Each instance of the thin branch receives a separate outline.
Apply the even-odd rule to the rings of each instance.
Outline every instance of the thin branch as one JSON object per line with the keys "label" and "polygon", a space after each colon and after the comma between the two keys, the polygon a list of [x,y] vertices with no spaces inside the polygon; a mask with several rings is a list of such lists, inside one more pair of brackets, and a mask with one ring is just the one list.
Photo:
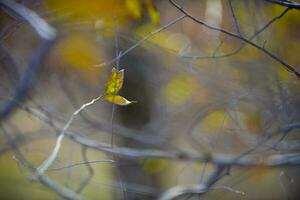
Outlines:
{"label": "thin branch", "polygon": [[236,30],[238,34],[238,35],[242,35],[240,29],[240,28],[236,15],[233,7],[232,2],[231,0],[228,0],[228,2],[230,9],[233,19]]}
{"label": "thin branch", "polygon": [[39,175],[38,178],[39,182],[40,182],[45,186],[51,189],[64,198],[68,200],[81,200],[80,196],[74,192],[63,186],[57,183],[48,177],[44,175]]}
{"label": "thin branch", "polygon": [[237,190],[227,186],[218,186],[212,187],[208,189],[202,184],[196,184],[198,185],[186,186],[187,185],[181,186],[176,186],[168,190],[161,196],[159,200],[170,200],[175,199],[181,196],[185,195],[196,194],[194,195],[202,194],[207,191],[210,190],[217,190],[219,189],[226,190],[233,193],[241,195],[245,195],[245,192]]}
{"label": "thin branch", "polygon": [[[141,149],[121,147],[117,147],[117,146],[112,149],[110,144],[100,142],[80,136],[79,134],[74,132],[66,131],[65,134],[66,136],[75,142],[88,148],[108,153],[116,154],[120,156],[139,159],[142,158],[154,158],[158,159],[179,160],[194,162],[208,162],[213,164],[222,165],[230,165],[243,167],[252,166],[280,167],[283,166],[300,166],[300,154],[285,154],[269,156],[260,161],[256,159],[247,158],[245,157],[237,159],[236,155],[224,154],[195,154],[177,151],[167,151],[155,149]],[[30,110],[31,113],[44,123],[55,129],[57,132],[61,133],[62,131],[54,122],[42,113]],[[294,125],[287,125],[291,128],[299,128],[299,123]],[[298,157],[294,156],[298,155]]]}
{"label": "thin branch", "polygon": [[[247,46],[248,43],[243,43],[242,45],[235,50],[229,53],[226,53],[222,55],[204,56],[198,56],[186,55],[182,55],[180,56],[184,58],[199,59],[219,59],[229,57],[234,55],[240,52],[243,48]],[[259,35],[264,31],[271,25],[276,21],[283,17],[283,16],[291,9],[287,8],[286,9],[277,16],[276,16],[273,18],[267,23],[253,34],[253,35],[249,37],[249,40],[253,41],[252,40]],[[266,44],[263,44],[263,48],[265,45]]]}
{"label": "thin branch", "polygon": [[[202,195],[206,193],[210,190],[217,189],[224,189],[226,188],[216,187],[217,188],[211,187],[211,186],[221,178],[223,177],[222,174],[225,168],[222,166],[217,166],[215,170],[212,173],[206,182],[202,184],[200,184],[189,186],[176,186],[171,188],[163,193],[159,199],[160,200],[169,200],[176,199],[179,197],[186,195]],[[242,194],[241,192],[238,194]],[[231,191],[233,190],[228,190]]]}
{"label": "thin branch", "polygon": [[287,8],[300,10],[300,3],[295,2],[287,0],[265,0],[265,1],[279,5],[287,7]]}
{"label": "thin branch", "polygon": [[114,163],[114,160],[93,160],[91,161],[87,161],[79,162],[64,166],[55,168],[51,168],[47,170],[50,171],[59,171],[65,169],[71,168],[83,165],[86,165],[84,166],[97,163]]}
{"label": "thin branch", "polygon": [[56,158],[61,147],[61,144],[67,130],[77,115],[83,110],[87,107],[93,104],[101,99],[101,96],[99,96],[89,102],[84,104],[77,110],[72,114],[68,121],[63,128],[56,141],[55,147],[54,148],[51,154],[42,164],[37,170],[38,172],[38,174],[43,174],[52,164]]}
{"label": "thin branch", "polygon": [[[155,149],[142,149],[122,147],[117,147],[117,146],[112,149],[110,144],[108,144],[83,137],[78,134],[74,132],[66,131],[65,136],[77,143],[88,148],[89,148],[103,152],[110,153],[125,157],[138,159],[143,158],[154,158],[159,159],[178,160],[194,162],[208,162],[213,164],[229,166],[230,165],[242,167],[253,166],[279,167],[286,166],[300,166],[300,154],[288,154],[274,155],[267,157],[262,160],[252,159],[248,154],[248,157],[241,157],[237,159],[237,155],[223,154],[207,154],[199,153],[195,154],[178,151],[167,151]],[[54,122],[41,112],[37,112],[34,110],[27,108],[27,111],[36,116],[39,120],[53,128],[60,134],[63,130],[57,126]],[[291,125],[287,125],[288,129],[299,128],[299,124],[296,123]],[[296,148],[300,147],[296,144],[292,144]],[[285,128],[281,129],[285,131]]]}
{"label": "thin branch", "polygon": [[[80,148],[82,149],[81,154],[82,152],[82,157],[88,172],[88,174],[85,178],[80,184],[77,190],[75,191],[79,193],[87,186],[94,174],[94,171],[91,165],[92,162],[89,161],[88,160],[87,153],[87,149],[84,147]],[[98,160],[98,164],[100,162],[106,162],[103,160],[99,161]],[[115,161],[109,160],[105,161],[108,162],[113,162]],[[96,161],[93,162],[94,164]],[[78,166],[78,165],[79,164],[75,165]],[[80,164],[82,164],[81,162]]]}
{"label": "thin branch", "polygon": [[[42,184],[50,189],[65,199],[70,200],[81,200],[80,196],[79,196],[74,192],[63,186],[54,181],[45,175],[39,174],[34,181],[38,181]],[[18,147],[11,138],[11,137],[6,131],[2,125],[3,124],[0,124],[2,131],[4,135],[9,141],[10,145],[11,144],[13,151],[15,155],[15,159],[20,165],[24,166],[33,172],[36,170],[34,166],[31,165],[23,155]],[[34,180],[32,179],[29,177],[30,180]]]}
{"label": "thin branch", "polygon": [[285,134],[290,132],[291,131],[295,129],[300,129],[300,123],[293,123],[289,124],[282,129],[282,130]]}
{"label": "thin branch", "polygon": [[194,154],[176,151],[165,151],[153,149],[141,149],[122,147],[114,147],[114,149],[111,149],[111,145],[99,142],[67,132],[65,135],[74,141],[86,147],[101,151],[108,153],[117,154],[115,155],[126,157],[138,159],[143,158],[168,159],[169,160],[179,160],[195,162],[208,162],[213,164],[220,165],[228,166],[230,165],[242,167],[257,166],[275,167],[290,166],[300,166],[300,154],[289,154],[273,155],[268,157],[263,160],[259,160],[252,158],[240,157],[237,159],[236,155],[222,154]]}
{"label": "thin branch", "polygon": [[139,46],[146,41],[158,33],[162,31],[175,24],[179,21],[185,18],[186,16],[187,15],[183,15],[181,16],[161,27],[150,33],[140,40],[135,43],[135,44],[131,46],[127,49],[111,60],[107,62],[106,62],[96,65],[96,67],[100,67],[105,66],[111,64],[115,62],[119,59],[120,59],[134,49]]}
{"label": "thin branch", "polygon": [[186,17],[190,18],[190,19],[199,24],[202,25],[207,28],[216,31],[218,31],[225,34],[238,39],[247,43],[259,50],[270,57],[274,60],[283,65],[283,66],[287,71],[291,72],[297,76],[299,79],[300,77],[300,73],[292,66],[284,61],[280,58],[274,54],[265,49],[257,44],[246,38],[237,34],[221,28],[213,26],[196,18],[184,9],[179,6],[175,1],[171,0],[169,0],[170,3],[181,12],[186,15]]}

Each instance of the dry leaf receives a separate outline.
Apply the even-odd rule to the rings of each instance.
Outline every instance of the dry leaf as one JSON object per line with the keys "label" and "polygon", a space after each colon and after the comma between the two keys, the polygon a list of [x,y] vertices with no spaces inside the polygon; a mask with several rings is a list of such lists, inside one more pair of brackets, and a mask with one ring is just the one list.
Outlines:
{"label": "dry leaf", "polygon": [[104,94],[103,99],[107,101],[115,104],[124,106],[133,103],[133,101],[129,101],[125,98],[119,95],[105,95]]}
{"label": "dry leaf", "polygon": [[135,102],[131,101],[130,101],[123,97],[119,95],[117,95],[118,91],[122,88],[124,77],[124,69],[120,70],[118,70],[115,68],[113,68],[109,79],[106,84],[105,90],[102,98],[106,101],[112,103],[123,106],[128,105]]}

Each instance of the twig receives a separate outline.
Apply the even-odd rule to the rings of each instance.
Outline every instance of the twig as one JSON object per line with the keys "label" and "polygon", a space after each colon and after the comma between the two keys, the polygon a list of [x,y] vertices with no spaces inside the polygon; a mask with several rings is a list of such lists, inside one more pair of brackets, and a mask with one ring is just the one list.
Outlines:
{"label": "twig", "polygon": [[[117,154],[115,155],[126,157],[139,159],[142,158],[154,158],[158,159],[179,160],[194,162],[208,162],[213,164],[222,165],[230,165],[242,167],[257,166],[275,167],[290,166],[300,166],[300,154],[287,154],[275,155],[267,157],[262,160],[253,159],[244,157],[237,159],[236,155],[224,154],[196,154],[188,153],[177,151],[170,151],[154,149],[141,149],[121,147],[117,147],[117,146],[112,149],[110,144],[100,142],[80,136],[79,134],[74,132],[66,131],[65,135],[72,140],[77,143],[88,148],[108,153]],[[57,132],[61,133],[62,129],[58,128],[53,122],[44,115],[42,113],[38,113],[33,110],[30,110],[31,113],[44,123],[48,124],[50,127],[54,128]],[[287,126],[291,128],[298,128],[300,124],[295,123]]]}
{"label": "twig", "polygon": [[191,186],[182,185],[173,187],[163,193],[159,200],[171,200],[184,195],[189,194],[197,194],[202,193],[207,191],[207,187],[203,184],[200,184]]}
{"label": "twig", "polygon": [[[217,166],[214,172],[212,172],[212,173],[206,182],[202,184],[200,184],[189,186],[176,186],[164,192],[159,199],[160,200],[170,200],[175,199],[182,196],[187,195],[202,195],[209,191],[209,190],[218,189],[224,189],[226,188],[218,187],[211,187],[212,185],[222,177],[223,177],[222,174],[225,168],[222,166]],[[229,188],[229,191],[233,191],[236,192],[236,190],[230,190]],[[241,192],[238,194],[242,194]]]}
{"label": "twig", "polygon": [[240,29],[240,28],[236,15],[233,7],[232,2],[231,0],[228,0],[228,2],[230,9],[232,15],[236,30],[239,35],[242,35]]}
{"label": "twig", "polygon": [[300,10],[300,3],[292,2],[294,1],[284,0],[265,0],[265,1],[276,4],[287,7],[287,8]]}
{"label": "twig", "polygon": [[265,160],[260,160],[243,157],[237,159],[236,155],[220,154],[194,154],[176,151],[166,151],[154,149],[141,149],[122,147],[115,147],[112,150],[109,144],[97,142],[68,132],[65,135],[74,141],[86,147],[101,151],[108,153],[117,154],[115,155],[137,159],[144,158],[166,159],[171,160],[183,160],[193,162],[208,162],[213,164],[220,165],[228,166],[230,165],[242,167],[257,166],[275,167],[290,166],[300,166],[300,154],[289,154],[273,155],[263,159]]}
{"label": "twig", "polygon": [[115,62],[119,59],[120,59],[134,49],[152,37],[156,34],[162,31],[175,24],[179,21],[185,18],[186,16],[187,15],[183,15],[179,17],[165,25],[150,33],[140,40],[135,43],[135,44],[131,46],[120,54],[111,60],[107,62],[106,62],[96,65],[96,67],[100,67],[105,66],[111,64]]}
{"label": "twig", "polygon": [[[70,200],[81,200],[80,196],[79,196],[74,192],[63,186],[54,181],[45,175],[39,174],[34,180],[39,182],[53,191],[65,199]],[[5,136],[9,141],[12,147],[14,154],[15,152],[15,157],[17,162],[21,162],[19,164],[26,167],[27,168],[32,172],[36,170],[34,166],[31,165],[23,155],[16,144],[14,142],[11,138],[9,134],[7,134],[5,129],[3,128],[2,124],[0,124],[2,131]],[[32,180],[31,177],[30,180]]]}
{"label": "twig", "polygon": [[87,107],[93,104],[101,99],[101,96],[98,96],[98,97],[85,104],[84,104],[77,110],[72,114],[68,121],[63,128],[56,141],[55,147],[54,148],[51,154],[42,164],[37,170],[38,172],[38,174],[43,174],[52,164],[56,158],[61,147],[61,144],[67,130],[77,115],[83,110]]}
{"label": "twig", "polygon": [[[92,162],[88,161],[87,152],[87,151],[86,147],[82,147],[81,150],[82,148],[81,154],[82,152],[82,157],[84,162],[80,163],[76,163],[78,164],[74,166],[79,166],[77,165],[82,164],[84,163],[87,169],[88,173],[88,174],[85,178],[80,184],[77,190],[75,191],[78,193],[80,193],[87,185],[90,181],[94,174],[94,171],[91,165],[91,163],[96,163],[96,161]],[[101,162],[115,162],[111,160],[100,160],[102,161],[98,161],[98,163]]]}
{"label": "twig", "polygon": [[225,34],[238,39],[247,43],[259,50],[270,57],[274,60],[283,65],[283,66],[287,71],[291,72],[297,76],[299,78],[300,78],[300,74],[294,67],[290,65],[274,54],[265,49],[257,44],[246,38],[237,34],[221,28],[213,26],[196,18],[184,9],[182,8],[176,3],[172,0],[169,0],[170,3],[181,12],[186,15],[186,17],[190,18],[190,19],[199,24],[202,25],[207,28],[216,31],[218,31]]}
{"label": "twig", "polygon": [[[243,48],[247,46],[248,43],[243,43],[242,45],[235,50],[229,53],[226,53],[222,55],[204,56],[183,55],[180,56],[184,58],[199,59],[219,59],[229,57],[234,55],[240,52]],[[287,8],[286,9],[277,16],[276,16],[273,18],[268,22],[261,28],[255,32],[252,36],[248,37],[250,38],[248,39],[252,41],[255,37],[259,35],[264,31],[271,25],[276,21],[284,16],[284,15],[291,9]],[[265,44],[263,44],[263,49],[265,46]]]}
{"label": "twig", "polygon": [[114,160],[94,160],[90,161],[86,161],[75,163],[65,166],[55,168],[51,168],[47,170],[49,171],[57,171],[61,170],[75,167],[83,165],[88,165],[98,163],[114,163]]}

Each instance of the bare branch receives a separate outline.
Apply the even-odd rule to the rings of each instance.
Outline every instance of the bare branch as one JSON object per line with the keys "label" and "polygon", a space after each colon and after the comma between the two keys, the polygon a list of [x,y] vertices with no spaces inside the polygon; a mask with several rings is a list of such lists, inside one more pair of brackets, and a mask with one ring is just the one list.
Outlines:
{"label": "bare branch", "polygon": [[108,153],[116,154],[119,156],[134,158],[152,158],[159,159],[178,160],[182,160],[194,162],[209,162],[218,165],[222,165],[227,166],[232,165],[241,167],[258,166],[274,167],[287,166],[300,166],[300,154],[283,154],[270,156],[261,160],[253,158],[240,157],[237,159],[236,155],[220,154],[194,154],[175,151],[165,151],[153,149],[138,149],[122,147],[116,147],[113,149],[107,144],[94,141],[68,132],[65,135],[74,141],[89,148],[90,148]]}
{"label": "bare branch", "polygon": [[55,147],[54,148],[50,156],[44,161],[40,167],[38,167],[38,174],[43,174],[52,164],[56,158],[61,147],[61,144],[67,130],[77,115],[83,110],[87,107],[94,104],[96,102],[100,100],[102,96],[99,96],[89,102],[84,104],[77,110],[72,114],[68,121],[63,128],[56,141]]}
{"label": "bare branch", "polygon": [[[29,177],[29,179],[34,181],[38,181],[45,186],[52,190],[59,195],[64,198],[68,200],[81,200],[80,196],[79,196],[74,192],[68,189],[52,180],[48,177],[44,175],[40,174],[39,174],[34,178],[36,179],[31,179],[31,177]],[[0,124],[3,131],[3,133],[8,140],[12,147],[14,154],[15,152],[16,159],[15,159],[20,165],[24,166],[33,172],[36,170],[34,166],[31,165],[23,155],[16,144],[15,144],[13,140],[11,140],[11,137],[6,131],[3,127],[2,124]]]}
{"label": "bare branch", "polygon": [[245,195],[245,193],[241,191],[237,190],[227,186],[215,186],[208,189],[202,184],[198,184],[196,185],[188,186],[184,185],[176,186],[170,189],[163,193],[159,200],[170,200],[175,199],[181,196],[186,195],[197,195],[202,194],[209,191],[210,190],[217,190],[219,189],[226,190],[233,193],[241,195]]}
{"label": "bare branch", "polygon": [[[123,147],[119,147],[115,146],[113,150],[110,144],[95,141],[81,136],[77,133],[68,131],[65,131],[65,136],[77,143],[88,148],[89,148],[103,152],[115,154],[120,156],[139,159],[142,158],[154,158],[159,159],[178,160],[194,162],[208,162],[213,164],[220,165],[228,166],[230,165],[242,167],[257,166],[275,167],[288,166],[300,166],[300,154],[287,154],[273,155],[268,157],[261,160],[254,158],[249,157],[248,151],[237,157],[237,155],[223,154],[193,154],[184,152],[176,151],[167,151],[155,149],[139,149]],[[63,131],[44,115],[33,110],[27,110],[30,112],[40,120],[56,130],[56,131],[60,133]],[[294,124],[286,126],[291,128],[289,131],[294,128],[298,128],[300,124],[294,123]],[[261,144],[261,143],[266,141],[273,133],[272,133],[264,140],[253,148],[250,149],[251,151]],[[248,158],[243,156],[248,155]]]}
{"label": "bare branch", "polygon": [[[226,53],[222,55],[204,56],[198,56],[186,55],[182,55],[180,56],[184,58],[199,59],[217,59],[226,58],[235,55],[240,52],[243,48],[247,46],[248,43],[243,43],[242,45],[235,50],[229,53]],[[281,12],[278,16],[276,16],[269,21],[262,27],[258,30],[251,36],[250,35],[249,40],[253,41],[252,40],[263,32],[271,25],[276,21],[283,17],[283,16],[291,9],[287,8]],[[263,44],[263,49],[265,46],[265,44]],[[218,45],[218,47],[216,49],[220,47]]]}
{"label": "bare branch", "polygon": [[295,2],[287,0],[265,0],[265,1],[276,4],[287,7],[287,8],[300,10],[300,3]]}
{"label": "bare branch", "polygon": [[280,58],[274,54],[270,52],[264,48],[254,43],[250,40],[244,37],[237,34],[221,28],[213,26],[202,21],[198,19],[197,19],[188,12],[179,6],[175,1],[171,0],[169,0],[170,3],[189,18],[195,22],[209,29],[216,31],[218,31],[225,34],[238,39],[247,43],[259,50],[270,57],[274,60],[283,65],[283,66],[287,71],[291,72],[297,76],[299,79],[300,77],[300,73],[292,66],[284,61]]}
{"label": "bare branch", "polygon": [[240,35],[242,35],[240,29],[240,28],[236,15],[233,7],[232,2],[231,0],[228,0],[228,2],[233,19],[234,23],[234,24],[236,28],[237,33]]}
{"label": "bare branch", "polygon": [[11,0],[0,0],[0,6],[2,7],[7,11],[12,13],[19,18],[29,23],[35,30],[42,39],[42,40],[28,64],[27,68],[15,89],[14,95],[12,100],[5,102],[4,106],[0,107],[0,120],[6,118],[12,112],[16,105],[16,101],[20,100],[24,97],[34,81],[37,70],[53,43],[56,37],[56,30],[49,25],[41,18],[34,12],[27,8]]}
{"label": "bare branch", "polygon": [[185,18],[186,16],[187,15],[183,15],[173,20],[165,25],[150,33],[130,47],[111,60],[107,62],[106,62],[96,65],[96,67],[100,67],[108,65],[113,63],[117,61],[134,49],[139,46],[146,41],[158,33],[162,31],[175,24],[179,21]]}
{"label": "bare branch", "polygon": [[[79,193],[85,188],[90,181],[94,174],[94,171],[91,165],[92,162],[88,161],[87,153],[87,149],[84,147],[80,148],[82,149],[82,157],[88,172],[88,174],[85,178],[80,184],[77,190],[75,190]],[[115,161],[111,160],[106,161],[108,162],[112,162],[112,163]],[[103,160],[102,162],[104,162]]]}
{"label": "bare branch", "polygon": [[88,165],[98,163],[114,163],[114,160],[93,160],[91,161],[87,161],[79,162],[64,166],[55,168],[51,168],[47,170],[50,171],[57,171],[61,170],[75,167],[83,165],[87,166]]}

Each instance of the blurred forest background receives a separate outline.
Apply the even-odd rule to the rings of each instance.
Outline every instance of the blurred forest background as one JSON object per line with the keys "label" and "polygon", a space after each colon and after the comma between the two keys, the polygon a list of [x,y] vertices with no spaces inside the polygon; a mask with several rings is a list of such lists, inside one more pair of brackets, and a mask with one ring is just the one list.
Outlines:
{"label": "blurred forest background", "polygon": [[[300,1],[268,0],[95,0],[18,0],[0,0],[0,199],[28,199],[32,200],[47,199],[123,199],[127,200],[142,199],[273,199],[299,199],[300,167],[300,78]],[[124,83],[119,93],[127,99],[137,102],[124,106],[116,105],[103,100],[97,101],[74,114],[82,106],[103,93],[113,67],[124,70]],[[58,137],[64,135],[56,159],[43,171],[40,167],[53,151]]]}

